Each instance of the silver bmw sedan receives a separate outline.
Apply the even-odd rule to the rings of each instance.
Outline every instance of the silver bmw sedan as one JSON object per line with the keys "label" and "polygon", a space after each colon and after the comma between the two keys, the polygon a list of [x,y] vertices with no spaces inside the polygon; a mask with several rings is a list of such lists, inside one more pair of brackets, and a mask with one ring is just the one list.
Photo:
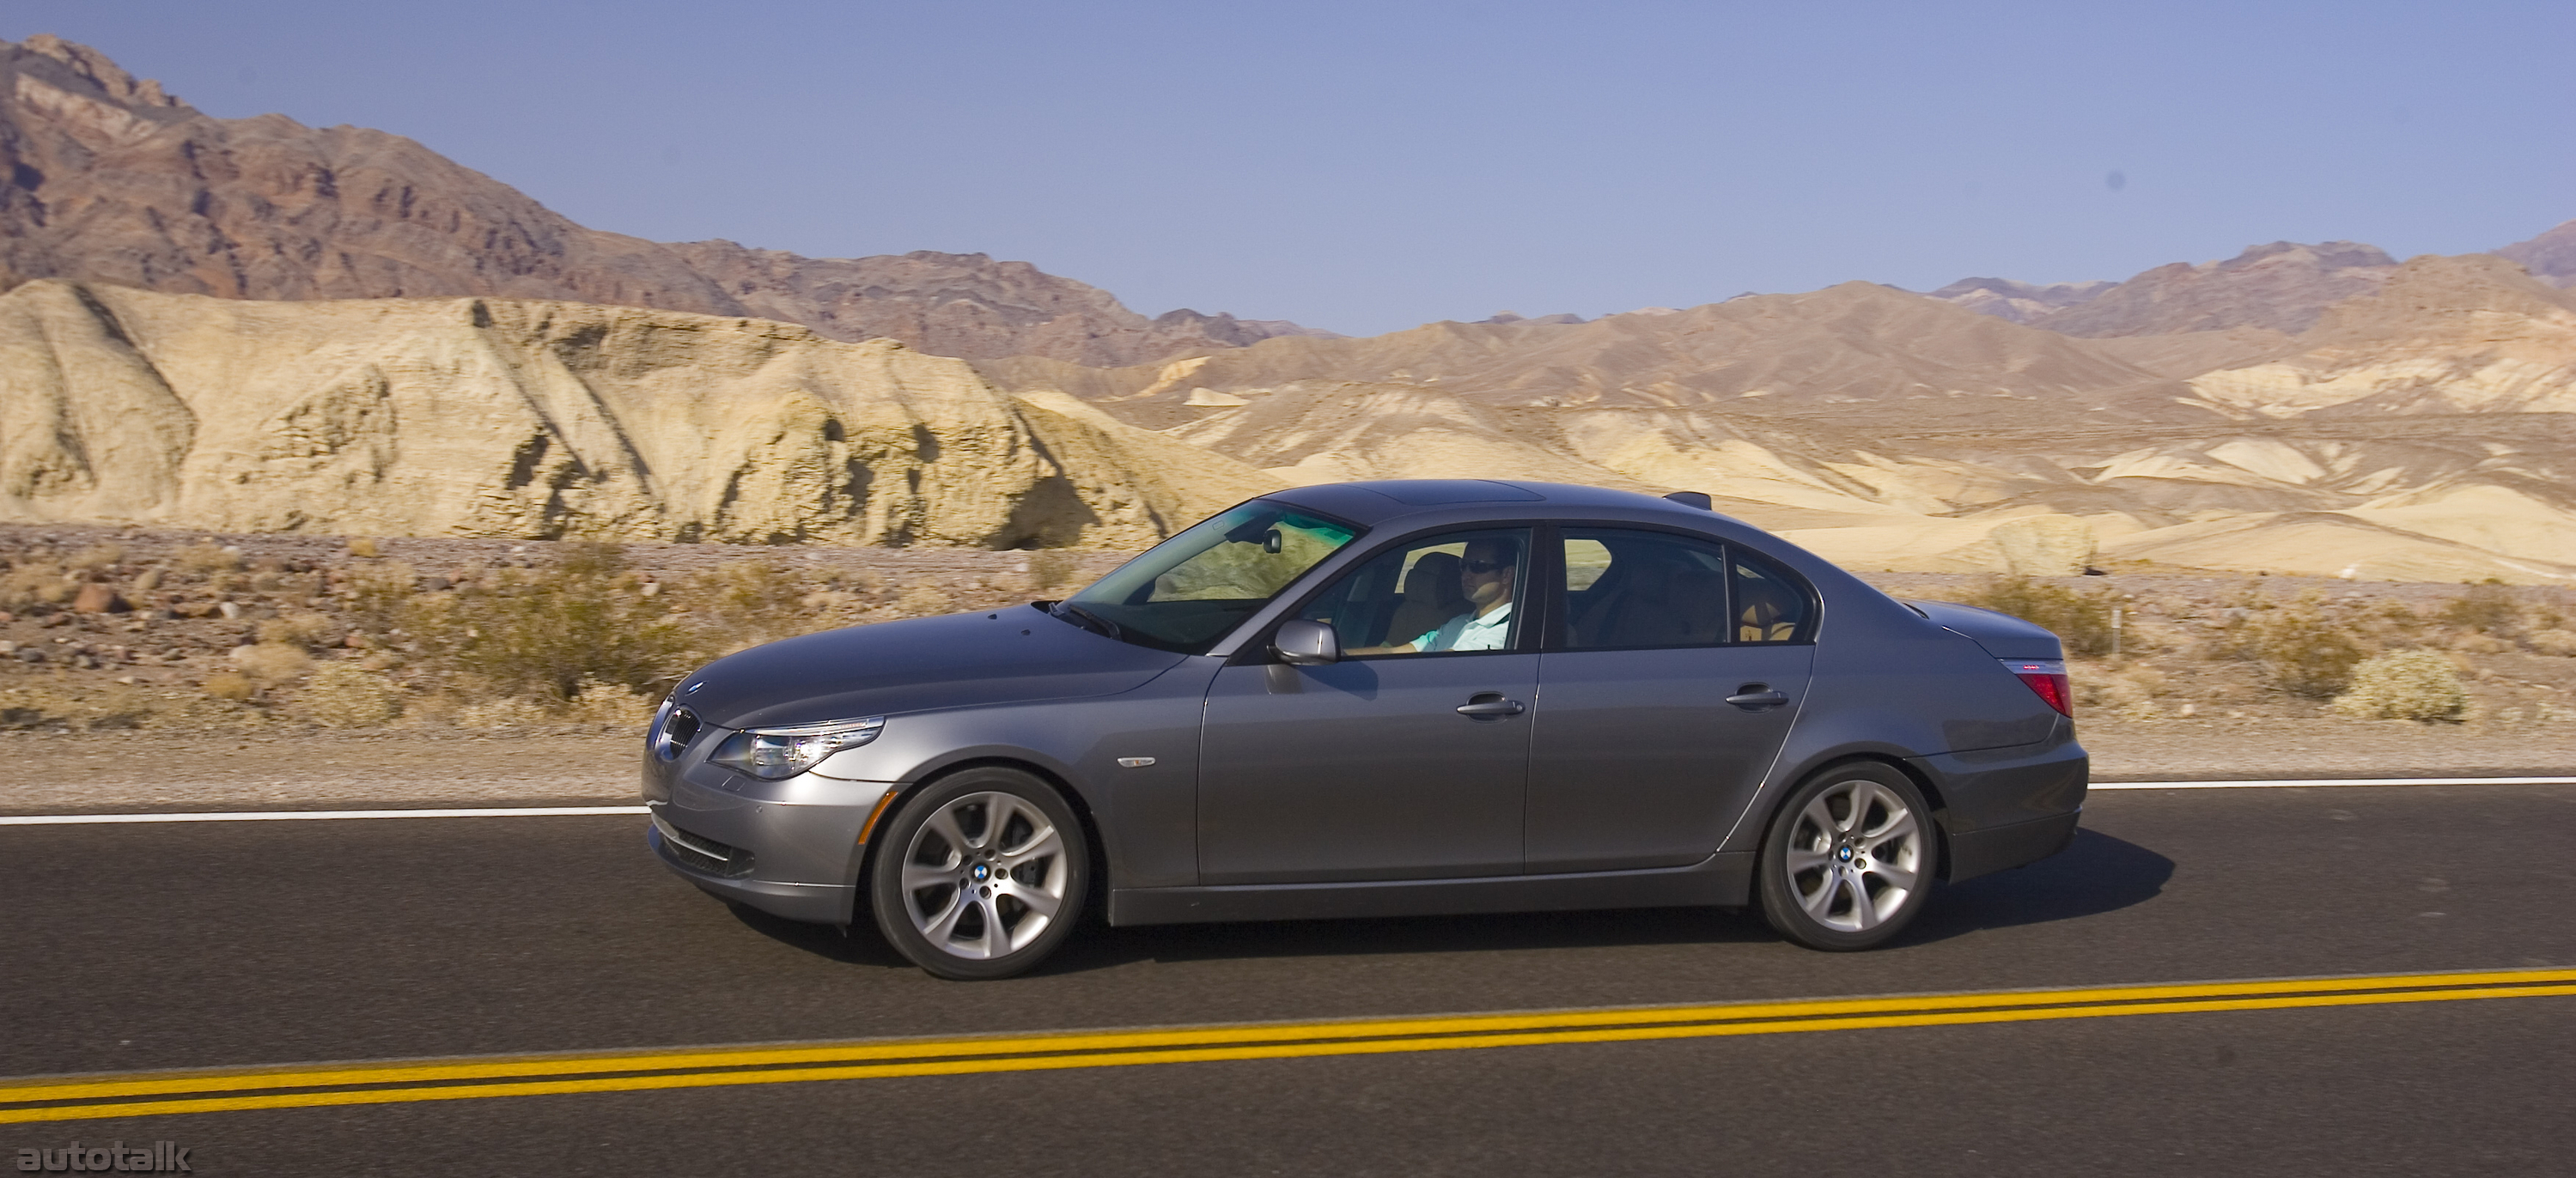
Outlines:
{"label": "silver bmw sedan", "polygon": [[2088,757],[2075,740],[2061,645],[2047,630],[1983,609],[1894,599],[1777,537],[1708,509],[1708,499],[1501,480],[1418,480],[1299,487],[1248,501],[1179,533],[1065,601],[813,633],[731,655],[685,677],[651,723],[642,779],[652,849],[672,871],[719,897],[793,919],[848,925],[865,913],[907,958],[948,979],[994,979],[1029,970],[1094,913],[1112,925],[1687,905],[1756,906],[1783,937],[1820,950],[1862,950],[1891,938],[1921,910],[1933,886],[2035,861],[2069,844],[2087,788]]}

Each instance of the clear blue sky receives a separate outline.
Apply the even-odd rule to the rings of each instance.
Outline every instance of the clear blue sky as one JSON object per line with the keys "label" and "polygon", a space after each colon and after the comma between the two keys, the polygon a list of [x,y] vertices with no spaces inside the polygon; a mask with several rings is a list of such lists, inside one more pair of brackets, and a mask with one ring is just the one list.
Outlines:
{"label": "clear blue sky", "polygon": [[668,241],[722,238],[827,257],[935,249],[990,253],[1103,286],[1149,315],[1180,306],[1370,333],[1496,311],[1601,313],[1868,279],[1923,290],[1969,274],[2047,281],[2120,277],[2167,261],[2205,261],[2269,240],[2367,240],[2397,254],[2470,252],[2524,239],[2576,214],[2576,3],[1667,3],[1195,3],[966,0],[429,4],[21,0],[0,10],[0,37],[50,31],[95,46],[213,115],[280,111],[313,125],[352,123],[407,134],[592,226]]}

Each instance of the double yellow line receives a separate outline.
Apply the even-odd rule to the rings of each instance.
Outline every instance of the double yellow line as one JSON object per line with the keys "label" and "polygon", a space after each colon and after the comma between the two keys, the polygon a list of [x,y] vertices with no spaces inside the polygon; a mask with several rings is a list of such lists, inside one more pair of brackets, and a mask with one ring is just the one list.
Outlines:
{"label": "double yellow line", "polygon": [[893,1039],[646,1051],[442,1059],[27,1079],[0,1082],[0,1124],[253,1110],[1144,1065],[1210,1061],[1406,1053],[1554,1044],[1617,1042],[2208,1012],[2352,1006],[2576,995],[2576,970],[2526,970],[2271,980],[1491,1014],[946,1038]]}

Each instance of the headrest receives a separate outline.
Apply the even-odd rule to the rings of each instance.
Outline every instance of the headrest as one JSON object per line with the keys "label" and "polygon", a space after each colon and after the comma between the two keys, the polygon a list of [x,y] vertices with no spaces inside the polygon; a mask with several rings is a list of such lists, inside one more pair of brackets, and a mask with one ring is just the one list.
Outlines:
{"label": "headrest", "polygon": [[1437,600],[1464,597],[1460,581],[1463,562],[1461,557],[1450,553],[1432,552],[1420,556],[1405,576],[1403,590],[1404,596]]}

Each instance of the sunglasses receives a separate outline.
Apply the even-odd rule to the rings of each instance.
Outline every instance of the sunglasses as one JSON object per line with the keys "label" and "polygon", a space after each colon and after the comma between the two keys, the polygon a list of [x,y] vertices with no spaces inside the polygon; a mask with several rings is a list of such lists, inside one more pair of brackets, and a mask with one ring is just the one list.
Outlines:
{"label": "sunglasses", "polygon": [[1478,560],[1463,561],[1464,572],[1480,575],[1513,568],[1514,564],[1510,561]]}

